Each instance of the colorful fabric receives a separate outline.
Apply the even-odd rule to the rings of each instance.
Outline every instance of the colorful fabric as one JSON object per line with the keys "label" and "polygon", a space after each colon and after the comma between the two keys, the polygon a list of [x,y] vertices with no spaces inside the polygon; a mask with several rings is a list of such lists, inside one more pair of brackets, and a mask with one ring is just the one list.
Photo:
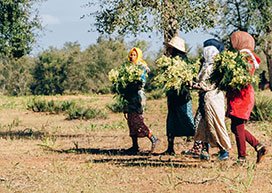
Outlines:
{"label": "colorful fabric", "polygon": [[134,113],[128,113],[127,121],[129,128],[130,135],[131,137],[135,136],[140,137],[150,137],[152,136],[152,132],[151,131],[146,125],[144,122],[144,118],[142,114]]}
{"label": "colorful fabric", "polygon": [[194,128],[194,124],[192,108],[192,102],[191,100],[184,104],[177,104],[174,106],[168,107],[167,122],[166,126],[167,130],[167,136],[175,137],[180,136],[194,136],[195,132]]}
{"label": "colorful fabric", "polygon": [[235,134],[236,142],[238,153],[238,157],[244,157],[247,155],[246,152],[246,142],[248,142],[252,147],[256,148],[259,143],[259,142],[250,132],[245,129],[245,120],[233,117],[231,119],[231,129],[234,134]]}
{"label": "colorful fabric", "polygon": [[[254,90],[252,85],[248,85],[248,86],[240,90],[233,90],[228,92],[226,96],[227,96],[227,116],[229,117],[233,116],[241,119],[248,120],[250,116],[252,110],[254,106]],[[261,61],[259,57],[253,52],[255,44],[254,40],[252,36],[245,32],[239,32],[241,31],[237,32],[234,32],[231,36],[231,41],[233,48],[234,48],[241,52],[249,52],[245,50],[249,50],[251,53],[247,59],[249,64],[253,67],[249,69],[251,74],[253,75],[255,71],[255,66],[254,62],[260,63]]]}
{"label": "colorful fabric", "polygon": [[206,91],[211,90],[215,88],[215,85],[211,85],[208,80],[213,71],[213,60],[214,56],[218,54],[219,52],[216,47],[212,46],[208,46],[203,48],[203,56],[205,61],[203,63],[197,77],[197,82],[203,91]]}
{"label": "colorful fabric", "polygon": [[234,90],[230,92],[227,92],[226,96],[227,98],[227,109],[226,116],[230,117],[233,116],[241,119],[248,120],[254,106],[254,89],[252,85],[248,85],[248,86],[240,90]]}
{"label": "colorful fabric", "polygon": [[137,58],[135,62],[134,63],[134,64],[142,66],[142,67],[144,71],[141,77],[144,84],[146,81],[146,74],[149,73],[150,69],[148,68],[147,64],[143,59],[143,55],[141,49],[135,47],[133,48],[129,51],[128,58],[129,62],[130,60],[130,56],[133,51],[135,51],[137,54]]}

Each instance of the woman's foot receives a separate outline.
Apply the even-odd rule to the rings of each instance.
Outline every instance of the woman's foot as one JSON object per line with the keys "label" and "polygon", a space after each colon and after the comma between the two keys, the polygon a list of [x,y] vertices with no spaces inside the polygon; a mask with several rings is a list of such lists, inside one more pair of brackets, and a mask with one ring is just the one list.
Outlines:
{"label": "woman's foot", "polygon": [[208,160],[206,161],[210,160],[210,156],[208,152],[204,150],[203,150],[200,155],[200,159],[203,160]]}
{"label": "woman's foot", "polygon": [[256,163],[260,163],[263,159],[264,157],[268,152],[268,151],[265,146],[260,144],[260,146],[259,144],[256,148],[257,154],[257,158]]}
{"label": "woman's foot", "polygon": [[126,153],[130,154],[134,155],[132,154],[137,154],[139,151],[139,147],[133,146],[125,150]]}
{"label": "woman's foot", "polygon": [[191,149],[182,151],[181,154],[187,155],[197,158],[199,158],[201,152],[203,148],[203,145],[201,141],[195,141],[193,147]]}
{"label": "woman's foot", "polygon": [[237,166],[241,166],[245,165],[247,161],[246,158],[247,157],[242,156],[240,157],[238,157],[237,161],[232,165]]}
{"label": "woman's foot", "polygon": [[221,161],[227,160],[229,157],[229,152],[225,150],[220,150],[218,155],[218,159]]}
{"label": "woman's foot", "polygon": [[167,150],[161,153],[161,155],[175,155],[175,151],[173,149],[169,149],[169,147]]}

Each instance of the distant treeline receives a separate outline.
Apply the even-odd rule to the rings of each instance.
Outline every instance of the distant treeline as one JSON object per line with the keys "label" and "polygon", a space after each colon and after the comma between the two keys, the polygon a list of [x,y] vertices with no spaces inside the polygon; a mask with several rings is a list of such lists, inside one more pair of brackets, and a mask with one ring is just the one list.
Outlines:
{"label": "distant treeline", "polygon": [[[108,39],[99,37],[96,44],[91,45],[82,51],[79,43],[68,43],[64,44],[63,48],[59,49],[53,47],[41,52],[36,56],[24,56],[20,58],[11,58],[0,56],[0,93],[13,96],[30,95],[47,95],[66,94],[89,93],[100,93],[102,94],[110,92],[111,85],[108,79],[108,72],[113,68],[121,64],[126,61],[128,52],[131,47],[136,46],[142,49],[144,54],[144,58],[151,69],[146,87],[146,91],[150,91],[157,89],[152,79],[156,74],[155,60],[161,53],[152,53],[148,52],[148,42],[144,41],[125,43],[122,38],[112,39]],[[189,55],[190,60],[194,60],[200,56],[201,56],[201,48],[199,47],[195,55]],[[264,66],[258,71],[262,72]]]}
{"label": "distant treeline", "polygon": [[[81,50],[79,43],[67,43],[60,49],[50,48],[40,53],[35,57],[27,56],[18,59],[1,57],[0,64],[0,91],[2,94],[15,96],[20,95],[48,95],[63,94],[86,93],[106,93],[110,92],[110,84],[107,77],[109,70],[122,63],[126,60],[129,47],[122,39],[111,40],[102,38],[99,38],[96,44],[89,46],[86,50]],[[142,41],[135,43],[141,46],[147,48],[147,43]]]}

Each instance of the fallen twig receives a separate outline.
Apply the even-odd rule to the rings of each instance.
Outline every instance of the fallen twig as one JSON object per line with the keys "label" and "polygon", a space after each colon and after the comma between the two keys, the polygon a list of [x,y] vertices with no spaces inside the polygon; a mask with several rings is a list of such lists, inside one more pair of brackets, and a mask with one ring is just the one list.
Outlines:
{"label": "fallen twig", "polygon": [[215,180],[219,178],[220,177],[220,173],[219,175],[213,178],[204,180],[202,181],[193,181],[183,180],[181,178],[177,177],[180,181],[181,179],[181,181],[176,184],[175,183],[175,187],[181,184],[185,184],[183,183],[190,184],[204,184]]}

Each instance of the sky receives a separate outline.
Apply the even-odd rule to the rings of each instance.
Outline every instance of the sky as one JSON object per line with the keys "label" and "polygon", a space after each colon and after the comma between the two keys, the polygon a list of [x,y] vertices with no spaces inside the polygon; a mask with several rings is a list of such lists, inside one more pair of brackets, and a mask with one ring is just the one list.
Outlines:
{"label": "sky", "polygon": [[[99,35],[97,31],[89,31],[90,29],[94,29],[90,25],[94,23],[94,18],[88,17],[83,18],[85,19],[80,19],[82,15],[89,13],[91,8],[84,7],[84,5],[93,0],[47,0],[37,5],[44,29],[40,34],[34,47],[33,54],[36,54],[50,47],[51,46],[59,48],[62,48],[65,42],[76,42],[80,43],[82,49],[88,48],[87,47],[92,44],[95,44],[97,39]],[[192,32],[185,34],[179,34],[194,51],[198,45],[202,45],[202,42],[211,37],[211,36],[202,32],[198,33]],[[148,38],[148,35],[144,34],[140,34],[137,39],[141,40],[145,40],[150,43],[149,50],[155,52],[159,50],[162,46],[163,41],[161,37],[156,35],[152,34],[152,38]],[[128,42],[136,38],[125,39]]]}

